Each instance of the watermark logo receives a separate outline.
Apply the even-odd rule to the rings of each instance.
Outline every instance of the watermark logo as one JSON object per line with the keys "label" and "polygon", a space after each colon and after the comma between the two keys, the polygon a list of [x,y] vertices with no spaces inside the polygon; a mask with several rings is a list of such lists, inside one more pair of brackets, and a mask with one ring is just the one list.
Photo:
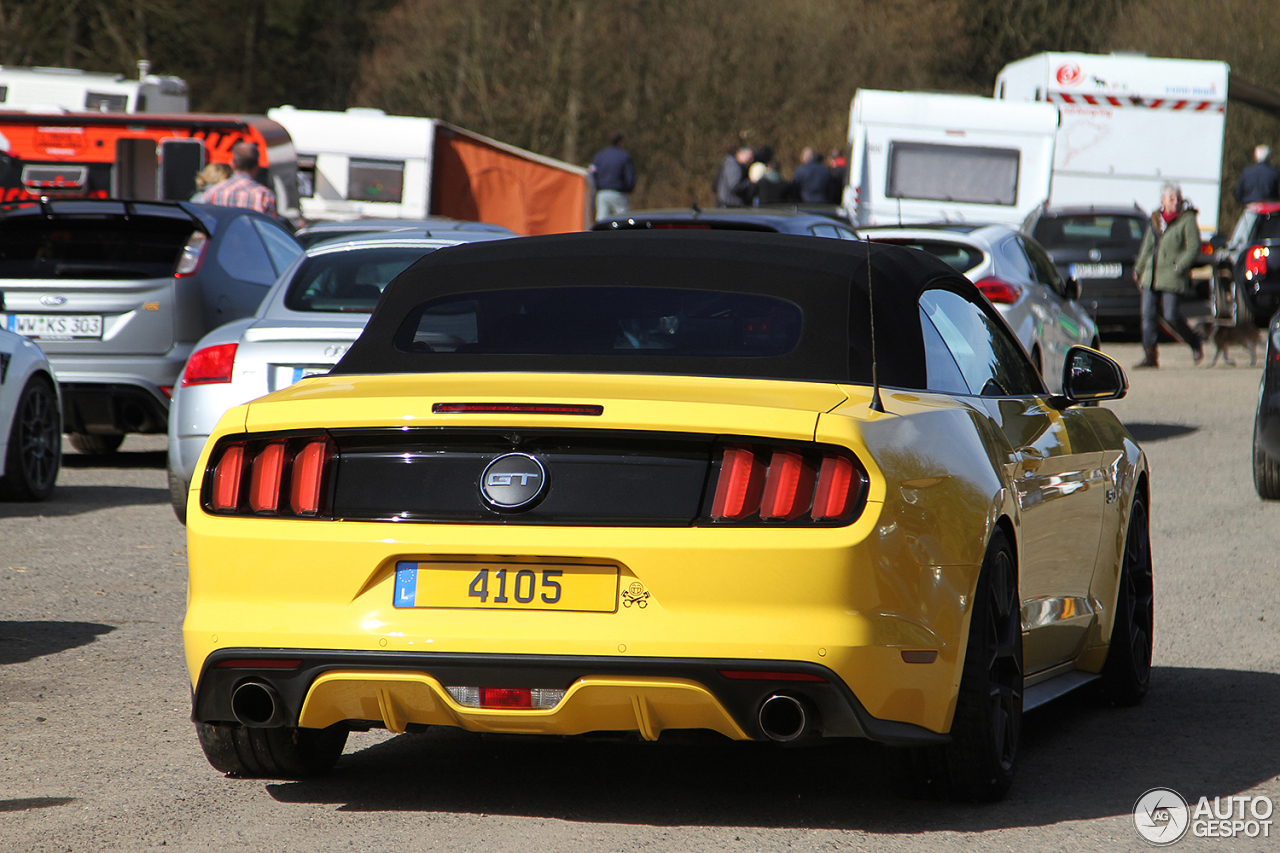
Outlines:
{"label": "watermark logo", "polygon": [[1272,800],[1266,796],[1254,796],[1200,797],[1194,808],[1177,792],[1167,788],[1153,788],[1142,795],[1135,804],[1133,814],[1134,826],[1144,839],[1158,846],[1170,845],[1188,834],[1198,838],[1233,838],[1241,836],[1252,838],[1269,838],[1274,808]]}
{"label": "watermark logo", "polygon": [[1135,828],[1144,839],[1156,845],[1168,845],[1180,840],[1187,832],[1190,822],[1190,812],[1186,801],[1179,793],[1167,788],[1153,788],[1144,793],[1134,805],[1133,816]]}

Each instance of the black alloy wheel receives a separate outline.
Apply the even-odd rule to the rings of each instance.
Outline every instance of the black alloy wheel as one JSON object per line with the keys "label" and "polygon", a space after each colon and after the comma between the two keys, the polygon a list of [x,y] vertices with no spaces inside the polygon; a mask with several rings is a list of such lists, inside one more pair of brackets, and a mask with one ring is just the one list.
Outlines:
{"label": "black alloy wheel", "polygon": [[1015,558],[1006,534],[998,528],[991,538],[976,587],[966,655],[951,733],[953,740],[943,751],[950,795],[959,799],[989,801],[1001,799],[1011,786],[1017,761],[1023,706],[1023,662],[1021,610]]}
{"label": "black alloy wheel", "polygon": [[1261,498],[1268,500],[1280,499],[1280,462],[1268,454],[1262,442],[1259,422],[1256,418],[1252,445],[1253,479],[1256,491]]}
{"label": "black alloy wheel", "polygon": [[1129,706],[1140,703],[1150,686],[1154,619],[1154,593],[1148,517],[1143,497],[1139,494],[1135,499],[1131,511],[1118,587],[1114,621],[1107,659],[1102,672],[1103,695],[1113,704]]}
{"label": "black alloy wheel", "polygon": [[61,423],[56,393],[48,380],[38,376],[30,380],[20,396],[10,433],[4,478],[0,480],[0,495],[11,500],[43,501],[51,495],[59,472],[61,457]]}

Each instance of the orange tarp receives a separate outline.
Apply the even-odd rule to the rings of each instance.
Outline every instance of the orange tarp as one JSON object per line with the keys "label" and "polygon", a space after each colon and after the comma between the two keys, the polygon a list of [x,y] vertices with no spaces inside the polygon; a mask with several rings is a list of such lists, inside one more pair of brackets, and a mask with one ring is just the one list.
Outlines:
{"label": "orange tarp", "polygon": [[584,176],[516,155],[480,141],[440,128],[436,136],[430,213],[463,220],[482,221],[504,226],[522,235],[536,235],[584,230],[587,186]]}

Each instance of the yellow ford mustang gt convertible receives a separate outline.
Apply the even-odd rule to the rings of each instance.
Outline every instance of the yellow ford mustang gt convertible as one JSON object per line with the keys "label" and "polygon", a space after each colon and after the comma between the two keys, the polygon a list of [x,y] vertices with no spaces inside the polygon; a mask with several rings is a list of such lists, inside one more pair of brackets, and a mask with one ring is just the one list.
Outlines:
{"label": "yellow ford mustang gt convertible", "polygon": [[1137,703],[1149,685],[1152,613],[1146,457],[1101,400],[1122,397],[1128,385],[1119,366],[1094,349],[1069,350],[1061,395],[1051,395],[998,312],[948,265],[908,248],[783,235],[670,231],[556,236],[458,246],[427,255],[388,285],[365,331],[333,370],[227,412],[207,444],[188,497],[190,580],[184,639],[199,740],[214,768],[239,775],[296,776],[327,770],[339,759],[349,731],[453,726],[477,732],[568,735],[611,733],[654,740],[673,730],[708,729],[731,739],[797,743],[858,736],[898,748],[924,780],[963,799],[999,798],[1013,779],[1023,710],[1090,681],[1113,703]]}

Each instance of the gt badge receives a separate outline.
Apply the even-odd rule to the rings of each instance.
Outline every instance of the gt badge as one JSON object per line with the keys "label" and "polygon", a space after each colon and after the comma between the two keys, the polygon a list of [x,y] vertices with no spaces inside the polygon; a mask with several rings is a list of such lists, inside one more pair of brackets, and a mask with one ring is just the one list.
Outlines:
{"label": "gt badge", "polygon": [[622,590],[621,596],[624,607],[630,607],[634,605],[641,609],[646,608],[650,594],[639,581],[631,583],[627,588]]}
{"label": "gt badge", "polygon": [[509,453],[494,459],[485,469],[481,477],[480,486],[481,495],[485,502],[494,509],[507,510],[527,508],[540,499],[546,491],[548,477],[545,468],[537,458],[523,453]]}

